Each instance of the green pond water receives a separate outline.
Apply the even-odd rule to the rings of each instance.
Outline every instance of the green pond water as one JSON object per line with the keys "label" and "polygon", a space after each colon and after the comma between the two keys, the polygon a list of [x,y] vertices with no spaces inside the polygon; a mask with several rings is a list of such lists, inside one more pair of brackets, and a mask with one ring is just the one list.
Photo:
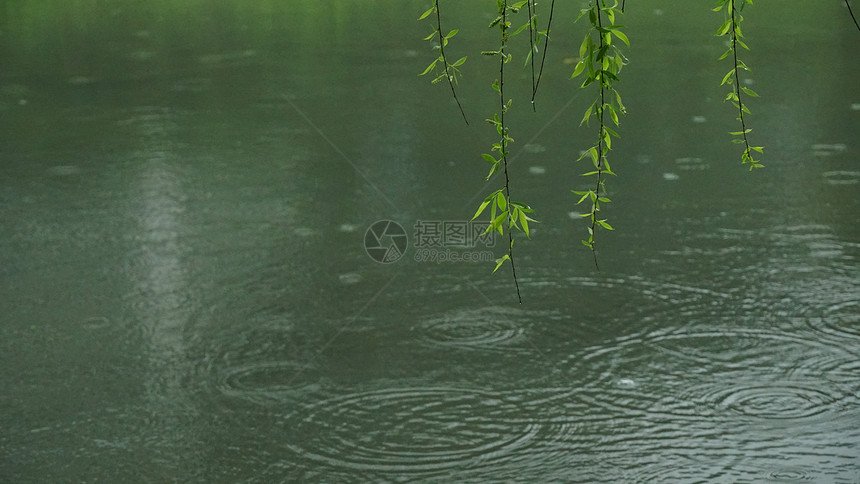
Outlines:
{"label": "green pond water", "polygon": [[[471,126],[464,125],[447,87],[417,76],[434,57],[429,22],[415,21],[430,2],[405,0],[111,1],[3,0],[0,11],[0,482],[733,482],[860,482],[860,147],[859,36],[842,1],[761,0],[746,11],[748,85],[762,96],[750,101],[753,144],[765,146],[764,169],[748,173],[728,132],[738,129],[720,81],[729,64],[716,61],[726,45],[712,34],[723,21],[708,2],[627,1],[628,64],[618,85],[628,109],[611,153],[610,203],[602,212],[617,230],[598,234],[600,273],[580,241],[587,232],[571,189],[583,189],[578,153],[591,144],[595,129],[577,126],[594,93],[569,80],[584,26],[571,24],[582,2],[558,2],[536,113],[529,106],[530,75],[522,69],[523,37],[510,67],[511,192],[537,210],[531,241],[517,237],[515,255],[523,304],[518,304],[508,266],[491,275],[492,259],[503,254],[507,239],[475,236],[470,219],[481,199],[504,182],[484,179],[494,129],[482,120],[494,113],[496,61],[478,53],[496,47],[493,2],[442,2],[445,27],[461,29],[448,48],[452,58],[469,55],[458,90]],[[550,2],[539,3],[544,21]]]}

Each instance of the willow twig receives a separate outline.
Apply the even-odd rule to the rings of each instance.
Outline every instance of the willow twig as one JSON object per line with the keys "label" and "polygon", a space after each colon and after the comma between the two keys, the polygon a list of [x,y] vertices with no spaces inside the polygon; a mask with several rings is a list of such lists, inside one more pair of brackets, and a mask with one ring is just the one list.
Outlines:
{"label": "willow twig", "polygon": [[444,50],[445,38],[443,37],[441,25],[441,18],[438,0],[434,0],[437,22],[437,30],[439,38],[439,43],[440,55],[443,62],[445,75],[452,92],[453,97],[457,104],[466,125],[470,125],[458,97],[453,82],[453,78],[449,73],[447,57],[445,55]]}

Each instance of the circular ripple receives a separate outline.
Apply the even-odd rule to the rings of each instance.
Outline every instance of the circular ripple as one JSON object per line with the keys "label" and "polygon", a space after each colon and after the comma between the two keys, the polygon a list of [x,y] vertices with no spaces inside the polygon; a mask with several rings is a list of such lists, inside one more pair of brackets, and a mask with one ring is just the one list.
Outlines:
{"label": "circular ripple", "polygon": [[247,363],[229,368],[221,374],[217,384],[220,391],[227,396],[244,399],[257,403],[277,403],[292,398],[300,398],[318,387],[318,378],[315,370],[295,362],[269,361]]}
{"label": "circular ripple", "polygon": [[810,335],[739,329],[721,330],[661,330],[642,335],[633,335],[590,347],[571,356],[568,365],[571,375],[581,380],[585,398],[595,405],[595,417],[614,418],[621,416],[670,416],[674,418],[700,419],[702,414],[718,415],[727,410],[736,414],[766,418],[800,419],[846,408],[860,391],[860,383],[855,375],[858,367],[856,355],[837,345],[815,339]]}
{"label": "circular ripple", "polygon": [[753,381],[745,383],[732,382],[726,387],[705,386],[700,389],[692,389],[689,394],[700,401],[721,411],[725,410],[740,416],[771,420],[794,420],[811,418],[824,414],[843,398],[832,394],[832,390],[817,387],[814,383],[807,384],[790,381],[765,384]]}
{"label": "circular ripple", "polygon": [[855,299],[838,302],[830,305],[826,308],[822,322],[824,327],[819,329],[826,329],[838,335],[850,337],[855,339],[860,337],[860,300]]}
{"label": "circular ripple", "polygon": [[770,471],[766,473],[766,478],[771,481],[782,482],[803,482],[816,480],[814,473],[800,468],[785,468],[783,469]]}
{"label": "circular ripple", "polygon": [[500,351],[509,351],[518,349],[516,345],[525,341],[525,331],[523,327],[512,320],[518,314],[506,308],[480,308],[482,309],[453,311],[442,317],[429,320],[424,322],[413,329],[420,332],[419,340],[424,344],[434,346],[454,347],[462,349]]}
{"label": "circular ripple", "polygon": [[290,416],[284,430],[293,434],[289,449],[303,459],[338,468],[383,472],[424,472],[448,469],[466,464],[497,465],[514,452],[525,449],[546,437],[542,425],[516,417],[523,411],[519,403],[493,393],[466,389],[428,387],[424,388],[392,389],[347,395],[306,406]]}

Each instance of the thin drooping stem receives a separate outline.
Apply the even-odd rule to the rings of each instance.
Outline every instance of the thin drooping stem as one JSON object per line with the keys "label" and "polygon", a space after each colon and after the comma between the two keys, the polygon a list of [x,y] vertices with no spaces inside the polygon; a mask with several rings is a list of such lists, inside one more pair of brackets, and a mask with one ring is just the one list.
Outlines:
{"label": "thin drooping stem", "polygon": [[[505,112],[507,108],[504,95],[504,70],[507,59],[506,51],[507,35],[507,0],[504,1],[501,24],[502,40],[500,50],[500,75],[499,80],[500,120],[502,135],[500,144],[505,180],[505,195],[508,201],[510,201],[510,183],[507,162],[507,128],[505,124]],[[513,277],[517,293],[519,303],[522,304],[522,301],[516,274],[515,263],[513,255],[513,231],[509,229],[509,243],[508,254],[511,265]],[[508,215],[512,220],[512,215]]]}
{"label": "thin drooping stem", "polygon": [[535,34],[533,30],[533,19],[536,14],[536,3],[533,4],[534,0],[527,0],[528,12],[530,50],[529,57],[531,66],[532,88],[532,96],[531,103],[534,111],[536,111],[536,107],[534,101],[534,94],[536,90],[535,63],[534,65],[535,41]]}
{"label": "thin drooping stem", "polygon": [[731,31],[732,33],[732,41],[731,41],[734,65],[734,71],[735,89],[737,96],[739,115],[738,119],[741,124],[741,131],[745,149],[745,153],[750,151],[750,146],[748,141],[744,118],[744,106],[742,100],[739,73],[739,62],[737,56],[737,27],[736,12],[734,0],[730,0],[729,4],[731,8],[730,12],[732,25]]}
{"label": "thin drooping stem", "polygon": [[434,0],[437,22],[437,30],[439,38],[439,44],[440,54],[444,66],[445,76],[452,92],[453,97],[457,104],[465,123],[469,126],[469,123],[458,97],[454,86],[453,79],[449,72],[447,57],[445,56],[444,49],[445,39],[442,32],[441,19],[438,0]]}
{"label": "thin drooping stem", "polygon": [[855,17],[848,0],[845,0],[846,5],[848,9],[850,15],[855,24],[859,31],[860,29],[860,25]]}
{"label": "thin drooping stem", "polygon": [[534,106],[535,98],[542,76],[542,73],[545,62],[551,26],[555,0],[552,0],[550,7],[550,12],[549,14],[546,32],[543,52],[539,70],[537,79],[535,82],[533,89],[531,102]]}

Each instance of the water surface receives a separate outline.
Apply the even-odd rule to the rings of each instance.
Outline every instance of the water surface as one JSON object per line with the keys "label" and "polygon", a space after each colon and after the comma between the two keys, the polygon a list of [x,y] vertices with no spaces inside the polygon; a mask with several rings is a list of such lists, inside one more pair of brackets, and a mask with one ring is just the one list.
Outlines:
{"label": "water surface", "polygon": [[[797,1],[760,1],[747,12],[749,83],[762,97],[751,102],[754,143],[765,145],[764,170],[747,173],[727,132],[737,128],[719,81],[728,67],[720,63],[719,14],[662,2],[629,5],[630,63],[619,86],[629,111],[616,142],[607,216],[617,231],[599,234],[601,272],[578,240],[586,233],[569,190],[581,188],[575,159],[592,134],[577,124],[592,97],[567,80],[581,31],[569,29],[573,5],[560,6],[535,114],[520,91],[512,109],[512,192],[538,210],[532,241],[517,240],[516,262],[524,303],[518,304],[508,271],[491,274],[492,262],[450,261],[468,250],[454,246],[436,247],[436,262],[423,259],[415,232],[433,222],[464,223],[499,181],[483,182],[493,129],[480,121],[492,114],[494,63],[476,52],[495,47],[489,13],[476,4],[451,8],[446,20],[461,31],[451,53],[470,56],[459,91],[472,126],[464,126],[446,88],[417,76],[435,53],[421,38],[432,28],[416,21],[426,2],[141,2],[0,2],[0,387],[0,482],[485,482],[860,482],[860,310],[857,135],[858,121],[856,33],[839,1],[826,6]],[[410,244],[400,261],[380,265],[365,253],[365,231],[380,219],[402,225]],[[513,69],[510,92],[530,85],[529,78]],[[503,253],[504,239],[471,251]]]}

